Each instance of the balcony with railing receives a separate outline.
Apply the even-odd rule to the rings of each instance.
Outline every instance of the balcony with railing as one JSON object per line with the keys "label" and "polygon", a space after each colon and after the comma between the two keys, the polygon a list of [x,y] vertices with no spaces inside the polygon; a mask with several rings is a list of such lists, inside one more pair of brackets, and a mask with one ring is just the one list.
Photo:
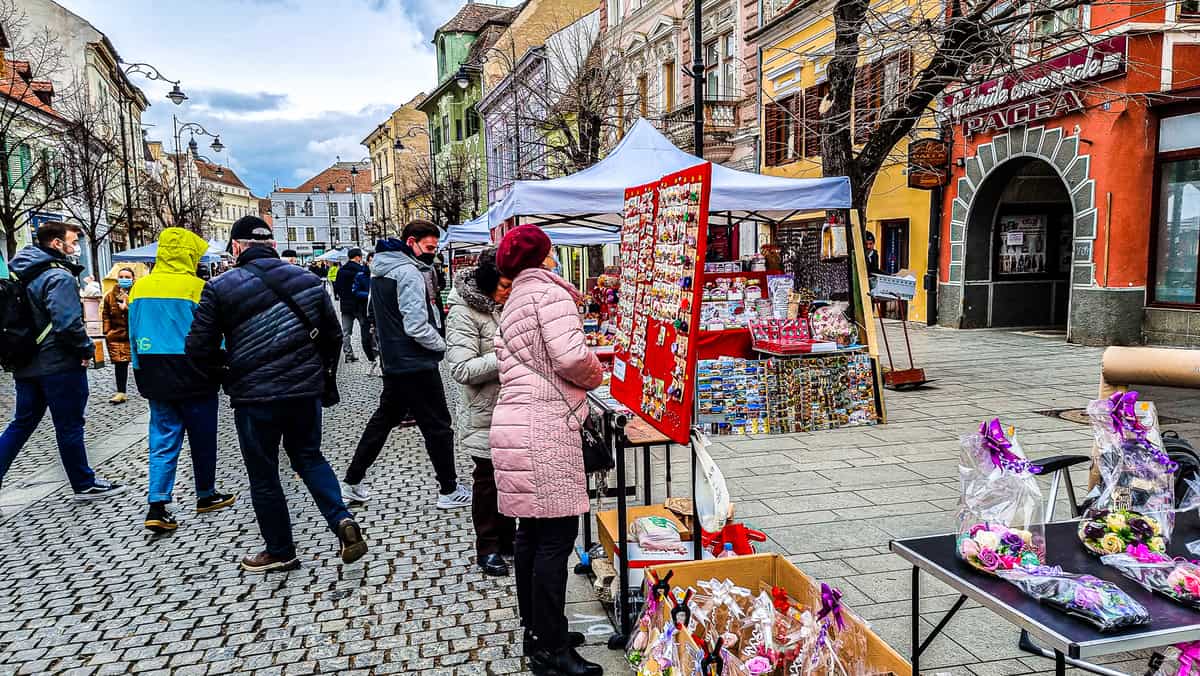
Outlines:
{"label": "balcony with railing", "polygon": [[[733,150],[733,144],[728,139],[738,128],[738,110],[739,98],[732,96],[718,96],[705,96],[704,103],[705,158],[718,163],[728,159]],[[694,137],[694,107],[690,103],[676,107],[657,122],[657,126],[674,144],[685,149],[692,149]]]}

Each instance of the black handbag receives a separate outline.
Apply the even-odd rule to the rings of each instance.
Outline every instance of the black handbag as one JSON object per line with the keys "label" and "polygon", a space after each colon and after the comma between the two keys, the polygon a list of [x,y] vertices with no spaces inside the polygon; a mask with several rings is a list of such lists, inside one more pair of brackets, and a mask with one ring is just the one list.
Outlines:
{"label": "black handbag", "polygon": [[[266,273],[251,264],[247,264],[242,267],[258,278],[275,295],[277,299],[285,304],[299,320],[307,331],[317,353],[318,359],[322,359],[319,342],[320,331],[294,299],[267,277]],[[336,359],[332,367],[327,367],[322,363],[324,376],[323,389],[321,400],[322,407],[327,408],[337,405],[340,401],[340,393],[337,386],[336,373]]]}

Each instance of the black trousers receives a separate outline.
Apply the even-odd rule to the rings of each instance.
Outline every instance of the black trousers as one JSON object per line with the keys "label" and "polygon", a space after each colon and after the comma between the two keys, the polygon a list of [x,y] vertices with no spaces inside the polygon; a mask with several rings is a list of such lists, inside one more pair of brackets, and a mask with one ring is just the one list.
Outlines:
{"label": "black trousers", "polygon": [[128,377],[130,362],[113,362],[116,385],[116,391],[123,394],[127,392]]}
{"label": "black trousers", "polygon": [[379,406],[368,422],[344,477],[345,482],[352,485],[360,483],[381,452],[390,432],[410,417],[414,419],[423,436],[429,457],[442,495],[452,493],[457,487],[452,423],[445,399],[443,385],[438,370],[432,369],[398,376],[385,375]]}
{"label": "black trousers", "polygon": [[501,513],[498,508],[498,497],[494,467],[491,460],[486,458],[472,457],[475,465],[472,475],[472,518],[476,536],[476,547],[478,560],[495,553],[507,554],[514,551],[516,520]]}
{"label": "black trousers", "polygon": [[519,518],[515,542],[515,566],[519,610],[523,626],[535,635],[539,650],[558,652],[568,647],[567,641],[568,625],[565,615],[566,588],[568,572],[567,565],[578,533],[579,516],[556,518]]}

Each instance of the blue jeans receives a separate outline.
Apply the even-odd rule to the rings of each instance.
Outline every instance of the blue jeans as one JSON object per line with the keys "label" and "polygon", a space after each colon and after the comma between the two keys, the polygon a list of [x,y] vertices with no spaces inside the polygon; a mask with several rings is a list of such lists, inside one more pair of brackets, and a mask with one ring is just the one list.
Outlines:
{"label": "blue jeans", "polygon": [[53,374],[15,380],[16,403],[12,420],[0,437],[0,483],[20,451],[38,426],[48,408],[51,414],[61,460],[74,492],[84,491],[94,485],[95,477],[87,458],[84,441],[84,415],[89,392],[86,369],[81,367]]}
{"label": "blue jeans", "polygon": [[215,493],[215,482],[217,439],[217,414],[218,400],[215,394],[211,396],[174,401],[150,400],[148,502],[171,502],[178,460],[181,453],[185,430],[190,444],[197,499],[208,497]]}
{"label": "blue jeans", "polygon": [[313,398],[262,404],[242,404],[234,409],[235,423],[250,485],[252,502],[267,553],[278,558],[290,559],[296,555],[287,503],[281,486],[279,472],[279,449],[281,441],[294,469],[304,482],[331,530],[342,520],[353,517],[343,502],[338,479],[321,452],[322,407],[318,398]]}

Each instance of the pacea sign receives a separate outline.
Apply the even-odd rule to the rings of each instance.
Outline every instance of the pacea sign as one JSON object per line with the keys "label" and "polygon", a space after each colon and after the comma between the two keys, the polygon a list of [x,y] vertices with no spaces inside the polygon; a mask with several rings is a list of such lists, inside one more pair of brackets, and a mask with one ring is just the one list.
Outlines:
{"label": "pacea sign", "polygon": [[1116,36],[1022,69],[1015,73],[976,84],[945,96],[940,114],[947,123],[961,124],[965,135],[991,133],[1035,121],[1054,118],[1084,108],[1085,85],[1124,75],[1126,68],[1126,36]]}

